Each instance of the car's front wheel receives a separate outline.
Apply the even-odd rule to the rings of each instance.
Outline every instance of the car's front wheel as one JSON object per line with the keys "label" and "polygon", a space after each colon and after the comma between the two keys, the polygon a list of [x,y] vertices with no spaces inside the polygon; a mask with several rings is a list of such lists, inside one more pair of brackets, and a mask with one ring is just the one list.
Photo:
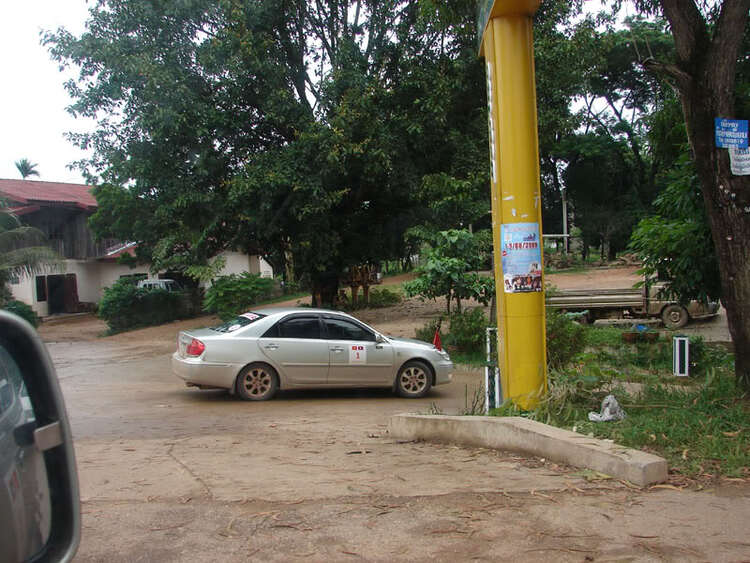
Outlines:
{"label": "car's front wheel", "polygon": [[255,363],[247,366],[241,371],[236,380],[236,390],[238,395],[244,400],[259,401],[271,399],[275,394],[278,389],[278,376],[273,368],[265,364]]}
{"label": "car's front wheel", "polygon": [[396,382],[396,390],[400,396],[408,398],[420,398],[427,394],[432,384],[432,377],[430,368],[424,363],[420,361],[414,360],[404,364],[399,371]]}

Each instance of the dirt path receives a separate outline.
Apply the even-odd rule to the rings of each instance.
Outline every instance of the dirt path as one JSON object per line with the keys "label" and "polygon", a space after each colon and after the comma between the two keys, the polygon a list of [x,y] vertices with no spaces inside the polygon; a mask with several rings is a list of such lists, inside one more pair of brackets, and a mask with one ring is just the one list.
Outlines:
{"label": "dirt path", "polygon": [[[540,460],[489,450],[393,440],[387,433],[387,417],[398,412],[461,412],[481,385],[481,371],[458,371],[452,384],[435,388],[428,397],[413,402],[397,398],[387,391],[321,391],[281,393],[277,399],[263,403],[242,403],[223,392],[187,390],[170,372],[169,361],[179,329],[215,323],[210,316],[103,338],[104,324],[89,315],[45,324],[40,328],[58,370],[75,437],[83,510],[83,535],[77,562],[185,561],[457,561],[593,561],[737,561],[750,559],[745,523],[750,519],[750,486],[725,481],[708,491],[677,490],[668,487],[642,491],[609,479],[588,481],[589,474]],[[442,309],[442,304],[412,300],[394,308],[371,311],[358,315],[382,331],[407,334]]]}
{"label": "dirt path", "polygon": [[414,402],[396,398],[386,391],[287,392],[267,403],[243,403],[222,392],[188,391],[169,373],[168,356],[174,334],[170,327],[149,330],[152,345],[135,353],[126,337],[49,344],[58,369],[75,436],[83,510],[83,536],[77,562],[180,561],[343,561],[354,559],[381,561],[448,561],[482,559],[497,561],[582,561],[588,556],[597,560],[698,560],[729,561],[746,559],[745,522],[750,516],[750,488],[725,488],[705,492],[658,489],[639,491],[609,479],[587,481],[582,473],[568,467],[489,450],[393,440],[386,432],[388,416],[402,411],[461,411],[480,383],[480,372],[459,372],[454,383],[434,389],[429,397]]}

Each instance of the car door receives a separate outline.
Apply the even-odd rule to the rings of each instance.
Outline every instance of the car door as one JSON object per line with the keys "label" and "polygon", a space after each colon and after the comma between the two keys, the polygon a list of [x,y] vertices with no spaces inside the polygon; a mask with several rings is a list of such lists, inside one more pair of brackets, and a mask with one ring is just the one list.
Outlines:
{"label": "car door", "polygon": [[263,354],[271,360],[273,365],[280,369],[284,378],[293,385],[324,385],[327,380],[329,365],[329,355],[328,344],[322,336],[319,316],[314,314],[296,314],[283,318],[272,327],[258,340],[258,344]]}
{"label": "car door", "polygon": [[393,348],[389,342],[376,343],[376,335],[366,327],[350,319],[334,315],[323,315],[323,321],[326,331],[330,362],[328,383],[332,385],[374,386],[391,385],[393,377]]}

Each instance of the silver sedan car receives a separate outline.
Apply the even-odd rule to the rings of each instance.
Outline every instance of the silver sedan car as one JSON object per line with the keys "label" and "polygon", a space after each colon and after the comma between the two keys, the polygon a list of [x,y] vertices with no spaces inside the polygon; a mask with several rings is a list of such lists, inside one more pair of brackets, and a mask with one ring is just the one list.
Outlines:
{"label": "silver sedan car", "polygon": [[452,376],[453,365],[447,353],[426,342],[386,336],[351,316],[342,312],[305,308],[277,308],[245,313],[216,327],[179,332],[177,350],[172,357],[172,370],[190,386],[201,388],[225,388],[247,400],[268,400],[280,389],[332,388],[341,387],[388,387],[407,399],[423,397],[433,385],[450,383]]}

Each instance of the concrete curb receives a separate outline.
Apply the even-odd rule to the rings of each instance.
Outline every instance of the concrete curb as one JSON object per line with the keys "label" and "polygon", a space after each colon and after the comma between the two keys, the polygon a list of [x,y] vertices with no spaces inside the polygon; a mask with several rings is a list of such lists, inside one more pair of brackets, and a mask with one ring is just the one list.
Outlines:
{"label": "concrete curb", "polygon": [[519,417],[489,417],[401,414],[390,417],[388,431],[394,438],[431,441],[483,447],[515,452],[541,457],[550,460],[587,468],[628,481],[639,486],[645,486],[665,481],[667,477],[667,461],[659,456],[617,445],[610,441],[601,440]]}

